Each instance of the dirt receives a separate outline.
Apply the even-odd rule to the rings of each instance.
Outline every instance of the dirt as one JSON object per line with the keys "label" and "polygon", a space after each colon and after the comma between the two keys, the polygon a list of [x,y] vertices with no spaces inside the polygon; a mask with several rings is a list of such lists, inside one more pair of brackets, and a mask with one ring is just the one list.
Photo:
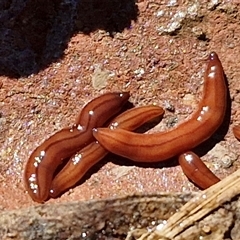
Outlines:
{"label": "dirt", "polygon": [[[0,173],[0,205],[2,209],[15,209],[36,204],[31,199],[25,190],[22,178],[24,167],[32,151],[47,138],[57,131],[73,123],[84,104],[100,94],[111,91],[130,91],[131,95],[130,101],[136,106],[155,104],[163,106],[166,110],[163,121],[150,132],[166,130],[183,121],[194,111],[201,96],[207,56],[212,51],[216,51],[222,62],[229,88],[228,110],[223,125],[212,138],[197,149],[203,160],[218,177],[223,178],[239,168],[239,143],[232,134],[232,125],[240,123],[239,111],[240,93],[239,83],[240,73],[238,64],[240,60],[239,47],[240,33],[240,4],[236,1],[195,1],[191,0],[181,1],[168,0],[158,1],[107,1],[92,0],[88,1],[31,1],[23,0],[21,1],[3,1],[0,5],[0,54]],[[78,201],[126,196],[135,193],[156,193],[160,191],[173,192],[199,191],[184,175],[176,160],[155,164],[138,164],[110,155],[88,172],[86,176],[77,187],[67,192],[57,199],[52,199],[48,203]]]}

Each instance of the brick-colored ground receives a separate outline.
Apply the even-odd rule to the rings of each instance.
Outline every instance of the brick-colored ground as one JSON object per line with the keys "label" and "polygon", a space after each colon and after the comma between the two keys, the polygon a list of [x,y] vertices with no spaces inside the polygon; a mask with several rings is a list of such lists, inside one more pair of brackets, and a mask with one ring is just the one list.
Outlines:
{"label": "brick-colored ground", "polygon": [[[24,189],[22,178],[24,166],[32,151],[45,139],[61,128],[71,125],[84,104],[102,93],[109,91],[130,91],[131,95],[130,101],[137,106],[155,103],[167,109],[171,106],[175,111],[166,111],[164,120],[150,132],[165,130],[175,124],[181,122],[191,114],[201,97],[205,60],[210,51],[216,51],[222,61],[229,86],[230,98],[228,112],[223,126],[213,139],[200,148],[205,163],[221,178],[235,171],[239,165],[240,143],[234,138],[231,130],[233,125],[240,122],[240,112],[239,108],[240,96],[239,80],[240,76],[239,64],[240,60],[240,32],[239,19],[240,4],[235,1],[182,1],[129,1],[102,1],[96,0],[75,2],[51,1],[42,4],[37,1],[21,1],[0,4],[0,21],[4,23],[1,30],[0,45],[0,124],[0,207],[8,209],[18,208],[34,204]],[[199,190],[188,181],[177,164],[169,162],[144,166],[124,160],[122,161],[111,155],[101,162],[89,172],[80,185],[65,194],[60,198],[48,202],[62,202],[106,198],[117,196],[123,196],[135,193],[155,193],[159,191],[177,192]]]}

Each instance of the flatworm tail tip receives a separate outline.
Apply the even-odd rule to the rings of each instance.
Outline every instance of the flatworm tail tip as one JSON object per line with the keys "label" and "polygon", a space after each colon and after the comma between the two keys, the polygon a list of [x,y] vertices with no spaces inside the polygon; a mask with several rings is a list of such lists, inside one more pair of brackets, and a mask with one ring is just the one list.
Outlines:
{"label": "flatworm tail tip", "polygon": [[211,60],[218,60],[218,56],[216,52],[215,53],[214,51],[210,53],[209,58]]}
{"label": "flatworm tail tip", "polygon": [[130,92],[121,92],[119,95],[121,98],[128,99],[130,96]]}

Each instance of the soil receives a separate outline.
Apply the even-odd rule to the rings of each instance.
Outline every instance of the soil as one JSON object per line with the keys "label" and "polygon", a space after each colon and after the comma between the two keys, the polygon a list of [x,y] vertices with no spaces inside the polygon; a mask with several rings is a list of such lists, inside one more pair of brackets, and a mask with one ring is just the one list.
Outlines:
{"label": "soil", "polygon": [[[208,54],[212,51],[216,51],[223,65],[229,88],[228,110],[223,124],[210,140],[200,146],[196,150],[210,169],[219,177],[223,178],[238,169],[240,159],[239,154],[240,143],[232,135],[232,126],[240,123],[240,89],[239,85],[240,39],[240,3],[234,0],[200,1],[188,0],[184,1],[166,0],[160,1],[134,0],[42,1],[30,0],[6,1],[0,2],[0,75],[0,205],[2,209],[16,209],[37,204],[32,201],[25,189],[22,178],[25,165],[32,151],[47,138],[60,129],[73,124],[83,105],[101,94],[111,91],[131,91],[130,101],[136,106],[156,104],[164,107],[166,111],[163,120],[149,132],[166,130],[184,121],[196,108],[202,92],[204,71]],[[77,186],[56,199],[49,200],[46,204],[53,203],[120,197],[133,194],[165,192],[187,192],[200,191],[186,177],[177,163],[177,159],[156,164],[139,164],[110,155],[91,169]]]}

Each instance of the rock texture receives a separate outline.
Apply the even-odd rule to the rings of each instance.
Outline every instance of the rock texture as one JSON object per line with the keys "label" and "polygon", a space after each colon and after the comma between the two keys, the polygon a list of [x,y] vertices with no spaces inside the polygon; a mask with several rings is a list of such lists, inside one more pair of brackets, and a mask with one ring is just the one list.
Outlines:
{"label": "rock texture", "polygon": [[[22,175],[25,164],[31,152],[45,139],[63,127],[71,125],[84,104],[100,94],[109,91],[131,91],[131,102],[135,105],[158,104],[167,109],[163,121],[150,132],[165,130],[185,120],[194,110],[201,96],[205,60],[210,51],[216,51],[221,59],[229,86],[228,111],[223,125],[211,139],[196,150],[202,157],[207,165],[222,179],[234,172],[238,169],[240,144],[234,137],[231,130],[233,124],[240,123],[239,109],[240,95],[239,83],[240,73],[239,67],[240,57],[239,51],[240,27],[240,1],[215,0],[187,1],[166,0],[162,1],[96,0],[83,1],[71,0],[31,0],[1,0],[0,5],[0,159],[0,206],[5,212],[1,216],[9,216],[9,222],[3,217],[2,230],[5,238],[25,239],[20,228],[11,231],[10,221],[16,219],[25,219],[23,223],[36,229],[35,218],[26,219],[28,212],[41,218],[41,208],[50,212],[44,220],[57,217],[48,209],[58,209],[60,203],[65,208],[72,205],[72,201],[81,201],[105,199],[111,197],[125,197],[132,194],[155,194],[159,192],[168,192],[173,197],[175,192],[194,192],[198,190],[183,174],[175,159],[170,162],[155,164],[138,164],[110,155],[90,170],[77,187],[67,192],[60,198],[48,201],[51,206],[35,206],[24,189]],[[225,205],[223,212],[231,215],[235,205]],[[236,223],[232,228],[231,234],[237,233]],[[33,239],[44,236],[40,235],[33,235]],[[64,232],[60,237],[67,239]],[[45,225],[38,225],[43,231]]]}

